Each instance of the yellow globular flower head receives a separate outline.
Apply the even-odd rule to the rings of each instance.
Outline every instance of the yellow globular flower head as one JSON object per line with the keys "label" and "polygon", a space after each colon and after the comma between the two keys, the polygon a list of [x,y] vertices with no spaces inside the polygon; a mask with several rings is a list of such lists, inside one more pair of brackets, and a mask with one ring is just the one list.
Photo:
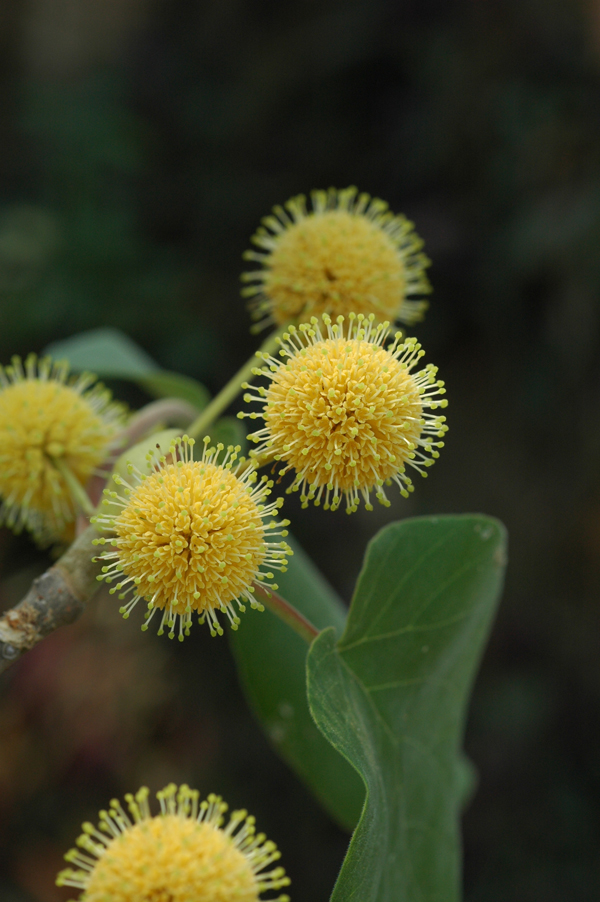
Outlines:
{"label": "yellow globular flower head", "polygon": [[262,268],[242,274],[242,280],[251,283],[241,293],[250,298],[253,316],[265,326],[272,323],[282,325],[299,318],[307,321],[311,315],[347,315],[352,312],[374,315],[376,324],[387,320],[414,323],[423,317],[428,302],[413,297],[429,293],[431,288],[425,272],[430,260],[421,252],[423,243],[406,217],[389,212],[387,203],[351,187],[343,190],[315,191],[311,194],[312,210],[307,210],[305,196],[291,198],[283,207],[275,207],[272,215],[263,219],[263,225],[251,239],[260,251],[247,251],[243,258],[261,264]]}
{"label": "yellow globular flower head", "polygon": [[281,341],[280,359],[258,353],[267,364],[253,373],[269,377],[269,388],[259,387],[244,396],[246,401],[256,401],[263,406],[262,414],[242,412],[241,416],[264,417],[265,427],[248,437],[260,445],[253,453],[259,461],[273,459],[284,462],[282,474],[295,469],[295,478],[290,490],[300,490],[304,507],[311,500],[335,511],[345,494],[347,513],[357,510],[361,494],[369,511],[371,490],[382,504],[389,505],[383,486],[395,481],[405,497],[414,488],[405,468],[409,465],[423,476],[439,454],[446,428],[445,417],[433,411],[446,406],[444,383],[436,378],[437,368],[430,364],[417,372],[412,372],[424,353],[414,338],[403,341],[401,332],[396,333],[391,345],[384,347],[389,333],[389,323],[374,326],[374,316],[350,315],[346,330],[342,315],[334,325],[327,314],[322,315],[324,331],[316,318],[296,329],[292,325]]}
{"label": "yellow globular flower head", "polygon": [[[148,788],[142,788],[134,795],[125,795],[129,815],[117,799],[111,801],[109,811],[100,811],[98,828],[89,822],[82,824],[83,833],[64,858],[76,867],[60,871],[56,885],[81,889],[80,902],[221,902],[259,902],[262,893],[290,885],[284,869],[278,866],[268,871],[263,870],[281,857],[275,844],[255,832],[255,819],[242,810],[232,812],[228,824],[223,826],[227,806],[219,796],[209,795],[207,800],[199,802],[199,793],[185,785],[178,787],[172,784],[156,794],[162,811],[156,816],[151,815]],[[279,895],[273,902],[289,902],[289,895]]]}
{"label": "yellow globular flower head", "polygon": [[199,614],[199,623],[207,621],[212,635],[223,634],[217,612],[225,614],[234,630],[240,622],[233,603],[243,612],[247,601],[253,609],[264,610],[253,594],[255,583],[266,590],[277,589],[270,567],[285,572],[287,557],[292,551],[285,541],[269,541],[273,536],[286,536],[288,521],[278,522],[272,519],[283,502],[264,503],[274,483],[265,476],[259,480],[253,463],[236,462],[240,448],[229,447],[220,461],[223,444],[211,449],[206,437],[200,460],[193,460],[194,440],[186,436],[171,443],[170,453],[157,459],[151,452],[148,456],[149,475],[129,464],[130,482],[117,475],[112,478],[123,490],[123,494],[106,488],[103,504],[109,510],[96,516],[93,521],[115,535],[111,538],[100,538],[95,543],[110,546],[99,558],[107,561],[98,580],[118,581],[111,591],[127,602],[120,610],[125,619],[141,598],[148,602],[144,631],[157,611],[162,611],[158,634],[169,628],[169,638],[174,638],[179,617],[178,639],[190,634],[193,610]]}
{"label": "yellow globular flower head", "polygon": [[122,425],[124,408],[110,400],[110,393],[89,374],[70,378],[67,363],[54,363],[48,358],[38,360],[31,354],[23,364],[18,356],[13,358],[12,366],[0,367],[0,497],[2,501],[0,516],[3,522],[17,531],[26,527],[39,542],[51,542],[66,534],[77,510],[69,482],[76,482],[83,488],[98,467],[108,456],[111,444]]}

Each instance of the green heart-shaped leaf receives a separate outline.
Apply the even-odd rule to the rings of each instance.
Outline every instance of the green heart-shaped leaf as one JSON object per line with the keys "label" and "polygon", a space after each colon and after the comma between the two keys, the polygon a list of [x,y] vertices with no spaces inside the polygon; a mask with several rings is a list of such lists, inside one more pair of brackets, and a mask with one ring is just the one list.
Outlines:
{"label": "green heart-shaped leaf", "polygon": [[337,643],[334,629],[327,629],[313,641],[307,662],[309,706],[317,724],[330,741],[360,773],[367,789],[366,804],[332,895],[332,902],[456,902],[460,897],[460,858],[459,813],[467,787],[465,765],[460,751],[469,694],[498,600],[505,558],[505,530],[497,521],[481,516],[452,516],[414,519],[389,525],[370,543],[343,635]]}

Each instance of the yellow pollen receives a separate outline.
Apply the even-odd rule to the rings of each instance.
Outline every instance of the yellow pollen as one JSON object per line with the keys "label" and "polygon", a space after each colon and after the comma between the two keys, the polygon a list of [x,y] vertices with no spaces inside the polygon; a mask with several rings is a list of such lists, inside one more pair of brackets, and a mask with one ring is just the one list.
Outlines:
{"label": "yellow pollen", "polygon": [[317,314],[327,312],[334,315],[354,309],[360,312],[376,312],[381,319],[395,318],[399,301],[405,290],[404,267],[389,236],[370,221],[343,211],[329,211],[318,216],[308,217],[284,232],[272,254],[264,281],[264,292],[272,299],[274,316],[278,323],[284,323],[305,312]]}
{"label": "yellow pollen", "polygon": [[181,458],[170,464],[163,458],[149,476],[140,478],[138,485],[128,490],[125,503],[118,497],[112,501],[110,491],[105,504],[115,504],[120,512],[97,516],[96,521],[117,536],[110,544],[118,549],[100,556],[111,563],[103,569],[102,579],[118,581],[111,592],[125,590],[120,599],[133,590],[133,598],[120,610],[126,617],[141,597],[149,603],[148,619],[157,609],[164,612],[158,634],[167,625],[173,639],[175,620],[180,617],[179,639],[188,634],[193,610],[207,618],[213,634],[222,632],[217,615],[218,610],[226,614],[233,628],[240,623],[232,603],[236,601],[240,610],[244,610],[243,600],[260,609],[252,594],[252,584],[268,577],[261,569],[264,565],[284,569],[289,548],[285,542],[271,543],[269,532],[285,523],[268,522],[279,506],[279,502],[263,504],[270,490],[266,477],[255,486],[255,469],[249,465],[241,474],[231,468],[237,454],[234,448],[229,449],[223,465],[218,463],[219,450],[205,448],[202,460],[192,460],[189,453],[192,443],[185,438],[172,446],[172,458]]}
{"label": "yellow pollen", "polygon": [[106,457],[110,441],[114,438],[122,418],[121,405],[110,404],[108,393],[99,385],[88,389],[93,380],[86,376],[65,385],[67,374],[66,367],[43,361],[31,357],[26,361],[27,373],[23,372],[20,360],[15,358],[13,368],[0,369],[0,495],[3,502],[2,517],[9,526],[18,529],[26,527],[41,541],[51,541],[66,533],[76,510],[64,473],[65,467],[83,488],[96,468]]}
{"label": "yellow pollen", "polygon": [[[81,888],[80,902],[205,902],[259,902],[263,890],[280,888],[289,884],[283,868],[277,867],[265,873],[264,868],[280,857],[274,844],[255,834],[254,820],[245,811],[233,812],[227,828],[222,830],[223,815],[227,808],[220,797],[211,795],[206,802],[198,803],[198,792],[172,785],[157,794],[161,802],[161,814],[152,818],[148,803],[148,790],[142,789],[134,796],[126,796],[131,818],[117,800],[112,802],[110,812],[101,812],[98,830],[90,822],[83,825],[84,832],[77,841],[78,849],[69,850],[65,858],[80,869],[67,868],[58,875],[57,884]],[[279,896],[278,902],[289,902],[288,896]]]}
{"label": "yellow pollen", "polygon": [[407,220],[388,211],[385,203],[365,195],[358,196],[356,189],[312,193],[313,211],[307,212],[303,196],[289,200],[286,206],[288,213],[277,207],[252,239],[264,252],[248,251],[244,258],[263,264],[264,269],[242,274],[242,280],[254,283],[242,292],[253,299],[252,304],[257,320],[266,317],[264,323],[284,324],[297,318],[305,319],[314,314],[347,315],[351,312],[373,314],[377,323],[387,320],[414,322],[422,318],[426,305],[424,301],[407,300],[410,295],[427,293],[431,290],[424,271],[429,262],[420,251],[422,243]]}
{"label": "yellow pollen", "polygon": [[234,898],[240,902],[256,902],[258,898],[257,882],[248,861],[223,832],[209,824],[201,823],[174,815],[147,819],[132,827],[116,839],[94,868],[82,898],[87,902],[135,902],[150,899],[154,902],[183,902],[193,898],[195,902],[220,902]]}
{"label": "yellow pollen", "polygon": [[445,418],[429,412],[448,403],[439,397],[444,393],[443,383],[435,380],[436,369],[430,365],[417,373],[411,372],[422,355],[419,345],[411,338],[401,344],[399,333],[389,349],[383,346],[388,333],[387,324],[376,327],[362,317],[351,317],[347,335],[343,330],[343,320],[334,326],[325,314],[326,335],[322,335],[316,318],[299,330],[291,329],[282,342],[284,357],[273,369],[262,368],[271,381],[263,401],[258,396],[251,399],[263,403],[264,428],[249,437],[261,445],[254,452],[261,461],[276,459],[285,463],[282,474],[293,468],[296,472],[293,488],[302,489],[304,503],[313,500],[333,509],[339,505],[340,494],[345,494],[348,511],[356,510],[360,493],[370,509],[369,491],[375,489],[378,500],[388,504],[382,485],[391,479],[396,482],[405,496],[412,490],[412,483],[405,472],[407,464],[423,473],[438,455],[437,449],[444,444],[436,440],[446,433]]}

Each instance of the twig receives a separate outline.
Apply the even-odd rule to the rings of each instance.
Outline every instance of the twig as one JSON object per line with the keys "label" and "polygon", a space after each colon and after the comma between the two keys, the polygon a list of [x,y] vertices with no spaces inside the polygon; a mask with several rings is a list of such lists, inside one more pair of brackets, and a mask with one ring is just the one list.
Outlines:
{"label": "twig", "polygon": [[34,582],[26,595],[17,605],[0,616],[0,674],[21,656],[57,628],[74,622],[82,613],[86,605],[100,585],[96,578],[100,571],[100,564],[93,562],[97,552],[91,541],[99,536],[93,526],[89,526],[75,541],[61,558]]}
{"label": "twig", "polygon": [[121,436],[122,451],[139,441],[148,433],[156,429],[157,425],[163,423],[177,427],[187,427],[198,415],[198,410],[190,403],[181,399],[173,398],[166,398],[151,402],[132,416]]}

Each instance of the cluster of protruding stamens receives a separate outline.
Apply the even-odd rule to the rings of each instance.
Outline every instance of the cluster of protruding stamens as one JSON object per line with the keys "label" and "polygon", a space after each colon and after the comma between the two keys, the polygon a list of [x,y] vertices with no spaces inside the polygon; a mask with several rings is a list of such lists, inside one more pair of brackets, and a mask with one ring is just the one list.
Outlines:
{"label": "cluster of protruding stamens", "polygon": [[244,259],[260,264],[261,268],[242,273],[242,281],[250,283],[241,293],[249,298],[254,318],[260,320],[259,329],[272,323],[283,325],[293,319],[308,320],[311,315],[347,315],[351,312],[373,314],[379,323],[387,319],[413,323],[423,318],[428,302],[414,298],[432,291],[425,271],[430,262],[422,251],[423,243],[409,220],[390,211],[387,202],[351,188],[311,191],[312,210],[308,210],[305,195],[290,198],[283,206],[275,206],[251,240],[258,249],[246,251]]}
{"label": "cluster of protruding stamens", "polygon": [[115,537],[98,539],[96,543],[111,547],[98,557],[106,562],[98,579],[118,583],[109,590],[127,603],[119,609],[126,618],[141,598],[147,600],[145,630],[157,611],[162,611],[158,634],[169,628],[169,638],[175,637],[179,617],[178,639],[190,634],[193,610],[200,614],[199,623],[208,622],[212,635],[224,633],[217,614],[223,612],[234,630],[240,621],[233,602],[243,613],[246,602],[260,611],[264,607],[254,598],[255,584],[267,590],[276,588],[270,568],[284,571],[291,549],[285,541],[270,541],[275,537],[286,537],[288,521],[271,520],[283,503],[282,498],[265,504],[274,482],[264,475],[259,479],[252,463],[237,461],[240,448],[229,446],[221,460],[224,445],[210,446],[210,439],[205,437],[201,459],[193,460],[194,440],[185,436],[172,442],[169,455],[148,454],[148,473],[143,473],[132,464],[128,465],[129,480],[117,475],[113,478],[119,490],[106,488],[103,504],[108,510],[93,520]]}
{"label": "cluster of protruding stamens", "polygon": [[372,509],[370,491],[384,506],[389,504],[383,486],[395,481],[405,497],[414,488],[405,468],[408,464],[423,476],[439,455],[446,429],[445,418],[435,411],[446,406],[444,382],[436,379],[437,368],[430,363],[418,372],[412,372],[424,353],[416,339],[404,339],[398,331],[388,347],[389,323],[375,324],[373,315],[349,314],[347,328],[341,315],[335,323],[324,313],[321,326],[316,317],[297,328],[291,325],[281,340],[280,359],[262,354],[264,366],[253,371],[255,375],[269,378],[268,388],[243,385],[250,390],[244,399],[262,404],[262,413],[242,413],[238,416],[263,417],[266,425],[248,437],[259,445],[252,453],[260,464],[270,459],[284,462],[280,475],[294,469],[295,475],[291,490],[301,490],[304,505],[311,500],[335,511],[345,494],[347,513],[357,510],[361,495],[368,509]]}
{"label": "cluster of protruding stamens", "polygon": [[[82,825],[83,832],[64,858],[76,868],[65,868],[58,876],[56,885],[73,887],[83,890],[82,901],[138,902],[148,899],[168,899],[174,902],[214,902],[233,898],[240,902],[258,902],[261,892],[280,889],[290,884],[283,867],[277,866],[268,871],[264,870],[281,857],[276,845],[262,833],[256,834],[255,819],[244,810],[233,811],[225,827],[224,816],[228,807],[221,797],[212,794],[201,802],[197,790],[171,784],[156,794],[160,804],[160,815],[152,816],[149,803],[149,790],[144,786],[134,795],[125,795],[129,814],[117,799],[111,801],[109,810],[100,811],[98,828],[88,821]],[[289,902],[288,895],[280,895],[274,902]]]}
{"label": "cluster of protruding stamens", "polygon": [[110,393],[88,373],[70,377],[67,362],[56,362],[30,354],[23,364],[19,357],[13,357],[11,366],[0,367],[0,519],[16,531],[27,528],[42,544],[61,540],[66,528],[74,519],[77,509],[77,493],[82,493],[87,482],[109,455],[109,449],[123,423],[123,405],[111,401]]}

